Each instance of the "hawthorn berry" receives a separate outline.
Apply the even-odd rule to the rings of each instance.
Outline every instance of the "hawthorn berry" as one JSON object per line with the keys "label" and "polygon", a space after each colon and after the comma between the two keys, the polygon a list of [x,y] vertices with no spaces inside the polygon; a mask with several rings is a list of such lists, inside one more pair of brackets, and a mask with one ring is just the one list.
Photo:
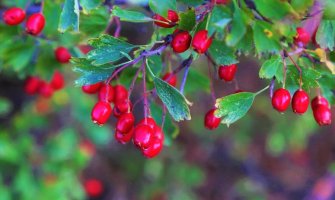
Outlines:
{"label": "hawthorn berry", "polygon": [[93,122],[99,125],[101,125],[105,124],[108,120],[111,114],[112,110],[112,109],[109,103],[104,101],[98,101],[93,108],[91,113],[91,117]]}
{"label": "hawthorn berry", "polygon": [[3,20],[5,23],[5,24],[13,26],[13,25],[17,25],[23,22],[25,18],[26,15],[24,10],[21,8],[14,7],[7,10],[3,13]]}
{"label": "hawthorn berry", "polygon": [[154,20],[157,20],[154,22],[157,26],[165,28],[169,28],[174,27],[179,20],[179,17],[177,12],[172,10],[168,10],[168,13],[167,18],[164,17],[160,15],[156,14],[153,17]]}
{"label": "hawthorn berry", "polygon": [[174,32],[175,34],[172,40],[171,45],[172,48],[174,52],[179,53],[185,52],[190,46],[192,38],[188,31],[185,31],[177,30]]}
{"label": "hawthorn berry", "polygon": [[314,97],[311,103],[311,106],[313,110],[317,108],[317,106],[325,106],[329,108],[329,104],[328,100],[324,97],[320,96],[316,96],[315,99]]}
{"label": "hawthorn berry", "polygon": [[157,125],[156,125],[154,129],[153,139],[154,137],[154,139],[158,139],[164,141],[164,133],[161,127]]}
{"label": "hawthorn berry", "polygon": [[318,105],[317,107],[313,109],[313,115],[316,122],[321,126],[326,125],[330,125],[331,123],[331,111],[329,107],[322,105]]}
{"label": "hawthorn berry", "polygon": [[55,71],[55,73],[54,73],[52,78],[50,82],[51,87],[55,90],[59,90],[63,88],[64,86],[64,80],[63,73],[62,75],[59,71]]}
{"label": "hawthorn berry", "polygon": [[299,26],[296,30],[297,33],[294,39],[295,39],[295,43],[300,43],[300,42],[304,44],[305,45],[309,43],[311,39],[310,35],[304,28],[300,27]]}
{"label": "hawthorn berry", "polygon": [[122,101],[118,101],[115,103],[115,107],[114,108],[116,109],[117,113],[124,113],[128,112],[132,110],[132,104],[130,100],[128,99],[123,99]]}
{"label": "hawthorn berry", "polygon": [[150,146],[146,149],[143,149],[142,152],[143,156],[145,156],[147,158],[152,158],[156,156],[161,152],[163,145],[163,141],[159,139],[154,139],[154,140]]}
{"label": "hawthorn berry", "polygon": [[212,109],[208,111],[205,116],[204,121],[204,125],[207,129],[211,130],[215,129],[220,125],[221,119],[221,118],[216,117],[214,114],[214,113],[216,109]]}
{"label": "hawthorn berry", "polygon": [[195,34],[192,42],[192,46],[195,51],[200,54],[202,54],[206,52],[210,46],[212,42],[212,37],[209,37],[208,35],[208,31],[206,30],[200,30]]}
{"label": "hawthorn berry", "polygon": [[115,138],[119,143],[124,144],[128,143],[133,138],[134,128],[134,126],[131,130],[126,133],[122,133],[119,131],[117,129],[114,135]]}
{"label": "hawthorn berry", "polygon": [[224,5],[229,3],[229,0],[215,0],[216,5],[217,4],[221,4]]}
{"label": "hawthorn berry", "polygon": [[25,93],[29,95],[33,95],[37,93],[39,90],[40,85],[41,81],[38,77],[34,76],[32,76],[28,77],[25,81],[24,85],[24,89]]}
{"label": "hawthorn berry", "polygon": [[114,98],[114,90],[113,86],[109,85],[103,84],[100,89],[99,92],[99,99],[100,101],[109,102],[109,103],[113,102]]}
{"label": "hawthorn berry", "polygon": [[62,46],[58,47],[57,47],[54,52],[56,60],[61,63],[65,63],[64,64],[69,62],[71,58],[71,54],[68,49]]}
{"label": "hawthorn berry", "polygon": [[145,117],[147,118],[143,118],[139,123],[140,124],[147,125],[153,130],[155,130],[155,128],[157,125],[155,121],[152,117]]}
{"label": "hawthorn berry", "polygon": [[82,91],[88,94],[93,94],[98,92],[103,85],[105,83],[101,82],[99,82],[94,84],[84,85],[82,87]]}
{"label": "hawthorn berry", "polygon": [[86,192],[86,193],[89,197],[93,197],[93,198],[101,196],[101,195],[103,191],[103,186],[100,180],[94,179],[89,179],[84,182],[84,188]]}
{"label": "hawthorn berry", "polygon": [[134,132],[133,141],[136,146],[141,150],[146,149],[150,146],[153,141],[152,142],[153,133],[153,129],[148,125],[142,124],[138,124],[135,128]]}
{"label": "hawthorn berry", "polygon": [[120,85],[115,85],[114,88],[114,102],[125,101],[123,100],[128,99],[128,91],[124,86]]}
{"label": "hawthorn berry", "polygon": [[300,89],[294,93],[292,100],[292,109],[294,113],[301,114],[305,113],[307,111],[309,103],[309,97],[308,95],[304,90]]}
{"label": "hawthorn berry", "polygon": [[43,14],[39,13],[35,13],[28,17],[26,24],[26,31],[27,33],[35,36],[39,34],[43,29],[45,25],[45,18]]}
{"label": "hawthorn berry", "polygon": [[283,112],[287,109],[289,105],[291,100],[291,96],[288,90],[284,89],[285,88],[280,88],[275,91],[272,98],[272,105],[277,111],[282,112]]}
{"label": "hawthorn berry", "polygon": [[219,72],[219,76],[221,80],[222,79],[226,81],[232,81],[234,78],[235,74],[237,70],[237,65],[235,64],[231,64],[233,65],[224,66],[220,66],[218,72]]}
{"label": "hawthorn berry", "polygon": [[162,78],[162,79],[172,86],[175,87],[176,87],[177,83],[177,76],[174,74],[169,72],[165,74]]}
{"label": "hawthorn berry", "polygon": [[79,45],[78,47],[83,54],[85,54],[89,53],[92,49],[92,47],[88,45]]}
{"label": "hawthorn berry", "polygon": [[42,96],[46,98],[50,98],[53,95],[54,91],[53,86],[52,88],[51,84],[47,83],[47,82],[42,80],[41,82],[40,80],[40,85],[38,93]]}
{"label": "hawthorn berry", "polygon": [[124,134],[128,132],[133,128],[135,120],[134,115],[131,113],[123,113],[118,119],[117,123],[116,124],[116,130]]}

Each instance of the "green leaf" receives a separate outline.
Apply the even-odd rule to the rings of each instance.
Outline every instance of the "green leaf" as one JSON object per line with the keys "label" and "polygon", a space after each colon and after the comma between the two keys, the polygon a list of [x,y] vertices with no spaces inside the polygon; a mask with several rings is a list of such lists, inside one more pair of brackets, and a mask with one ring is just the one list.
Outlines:
{"label": "green leaf", "polygon": [[121,21],[136,22],[149,22],[153,21],[153,19],[140,12],[134,11],[125,10],[117,6],[114,6],[112,10],[112,16],[116,16],[119,17]]}
{"label": "green leaf", "polygon": [[155,76],[159,76],[162,70],[163,65],[161,56],[157,55],[153,55],[155,56],[151,56],[147,59],[147,63],[154,74]]}
{"label": "green leaf", "polygon": [[111,69],[109,73],[105,72],[101,72],[85,73],[79,78],[75,81],[75,85],[77,86],[81,86],[91,84],[93,84],[104,81],[110,76],[113,71]]}
{"label": "green leaf", "polygon": [[223,33],[226,27],[232,19],[230,11],[228,7],[224,6],[215,6],[213,9],[209,22],[208,31],[209,35],[211,35],[215,32]]}
{"label": "green leaf", "polygon": [[236,3],[235,5],[234,3],[234,11],[232,23],[231,27],[232,27],[226,38],[226,42],[228,46],[234,46],[242,39],[246,32],[246,24],[243,17],[243,12]]}
{"label": "green leaf", "polygon": [[180,18],[178,26],[178,29],[189,31],[191,31],[194,27],[196,24],[196,19],[195,10],[193,9],[188,9],[188,10],[179,14],[179,18]]}
{"label": "green leaf", "polygon": [[88,13],[92,10],[98,7],[103,1],[101,0],[80,0],[80,5],[82,6],[84,13]]}
{"label": "green leaf", "polygon": [[325,49],[330,48],[328,49],[333,50],[335,45],[335,20],[322,20],[319,26],[316,36],[316,40],[317,42],[321,47]]}
{"label": "green leaf", "polygon": [[223,118],[221,123],[227,124],[227,126],[235,122],[244,116],[248,111],[251,107],[253,102],[256,95],[255,93],[245,92],[240,92],[242,93],[233,94],[216,100],[216,105],[217,109],[214,114],[218,117]]}
{"label": "green leaf", "polygon": [[89,45],[90,45],[95,48],[88,53],[87,58],[92,61],[93,66],[94,65],[102,65],[110,62],[114,62],[119,60],[122,58],[132,50],[135,46],[124,41],[120,39],[107,35],[103,35],[98,38],[93,39],[89,40]]}
{"label": "green leaf", "polygon": [[237,43],[236,48],[239,51],[245,54],[249,54],[249,53],[253,52],[254,48],[253,34],[253,30],[249,27],[248,26],[247,31],[243,38]]}
{"label": "green leaf", "polygon": [[96,9],[91,11],[88,15],[82,15],[80,19],[80,24],[81,28],[80,29],[81,33],[85,33],[85,34],[90,36],[91,37],[96,37],[100,35],[106,28],[108,24],[109,18],[110,17],[108,11],[103,7],[99,8],[101,9]]}
{"label": "green leaf", "polygon": [[279,39],[276,35],[276,34],[272,29],[271,25],[265,22],[259,21],[255,21],[253,28],[255,46],[258,54],[267,53],[278,53],[281,48],[280,44]]}
{"label": "green leaf", "polygon": [[153,0],[149,0],[149,6],[150,8],[153,12],[158,14],[164,17],[167,17],[167,14],[169,9],[174,10],[178,9],[177,8],[176,3],[177,5],[176,0],[167,0],[161,1]]}
{"label": "green leaf", "polygon": [[[302,68],[302,78],[303,84],[302,86],[304,90],[308,91],[312,88],[316,88],[319,87],[318,79],[322,78],[321,77],[321,73],[316,70],[312,68]],[[288,65],[287,74],[289,74],[288,79],[288,85],[293,85],[291,84],[298,86],[299,84],[300,76],[298,71],[294,65]]]}
{"label": "green leaf", "polygon": [[254,2],[256,6],[257,11],[258,11],[264,16],[271,19],[275,20],[279,20],[283,18],[290,13],[291,8],[292,9],[289,3],[279,0],[254,0]]}
{"label": "green leaf", "polygon": [[59,31],[62,33],[70,29],[72,29],[78,32],[79,30],[79,19],[80,13],[79,8],[79,4],[78,0],[65,0],[65,1],[62,12],[61,11],[60,19],[59,23],[58,30]]}
{"label": "green leaf", "polygon": [[311,6],[313,5],[314,1],[312,0],[291,0],[290,5],[291,3],[292,8],[296,11],[302,14],[304,14],[310,7]]}
{"label": "green leaf", "polygon": [[2,98],[0,98],[0,116],[7,115],[5,114],[9,113],[12,108],[12,104],[11,103],[8,99]]}
{"label": "green leaf", "polygon": [[171,86],[167,83],[159,78],[155,77],[154,78],[154,83],[157,93],[157,94],[167,108],[169,112],[176,122],[177,121],[185,120],[190,120],[191,118],[190,111],[187,102],[186,98],[174,87]]}
{"label": "green leaf", "polygon": [[202,4],[203,2],[203,0],[180,0],[177,2],[181,2],[189,6],[197,6]]}
{"label": "green leaf", "polygon": [[99,73],[104,72],[107,70],[110,70],[116,68],[117,66],[112,65],[108,64],[96,66],[91,64],[91,61],[85,58],[73,58],[72,57],[71,62],[74,66],[73,70],[77,72],[87,73],[92,72],[92,73],[97,72]]}
{"label": "green leaf", "polygon": [[272,79],[274,76],[280,82],[282,82],[283,77],[281,76],[283,69],[283,65],[282,60],[280,56],[273,56],[272,58],[264,62],[259,72],[259,77],[261,78]]}
{"label": "green leaf", "polygon": [[191,68],[188,75],[187,80],[190,84],[186,84],[184,90],[185,94],[190,94],[201,91],[205,91],[209,93],[210,91],[210,81],[206,73],[206,76],[204,73],[200,72],[199,71],[192,68]]}
{"label": "green leaf", "polygon": [[226,46],[224,41],[219,41],[214,39],[209,49],[209,52],[212,57],[216,63],[216,64],[221,65],[228,65],[237,63],[236,57],[234,53],[234,50],[230,47]]}

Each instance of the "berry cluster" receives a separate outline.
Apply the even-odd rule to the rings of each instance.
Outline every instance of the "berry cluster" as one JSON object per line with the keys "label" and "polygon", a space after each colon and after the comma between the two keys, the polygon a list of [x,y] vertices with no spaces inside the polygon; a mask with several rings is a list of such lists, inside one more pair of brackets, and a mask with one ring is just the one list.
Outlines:
{"label": "berry cluster", "polygon": [[30,95],[34,95],[38,94],[46,98],[50,98],[53,94],[55,90],[56,91],[61,90],[64,86],[65,83],[63,75],[59,71],[55,71],[49,83],[45,80],[43,80],[36,76],[31,76],[26,79],[24,86],[24,90],[26,94]]}
{"label": "berry cluster", "polygon": [[[45,25],[45,18],[43,14],[41,13],[35,13],[31,15],[27,18],[27,20],[25,26],[26,33],[36,36],[41,33]],[[14,7],[7,10],[3,13],[3,20],[6,24],[11,26],[18,25],[22,23],[26,17],[26,14],[24,10],[20,8]]]}
{"label": "berry cluster", "polygon": [[[128,90],[124,86],[120,85],[111,86],[101,82],[94,84],[81,86],[84,93],[91,94],[98,93],[98,98],[99,100],[94,106],[91,113],[91,117],[93,122],[99,125],[105,125],[112,114],[117,120],[115,127],[115,139],[122,144],[126,144],[132,139],[135,146],[139,148],[145,157],[150,158],[157,156],[162,149],[164,141],[164,134],[161,127],[150,117],[146,117],[143,119],[135,126],[135,117],[132,111],[132,104],[129,98]],[[111,103],[115,106],[112,108]]]}

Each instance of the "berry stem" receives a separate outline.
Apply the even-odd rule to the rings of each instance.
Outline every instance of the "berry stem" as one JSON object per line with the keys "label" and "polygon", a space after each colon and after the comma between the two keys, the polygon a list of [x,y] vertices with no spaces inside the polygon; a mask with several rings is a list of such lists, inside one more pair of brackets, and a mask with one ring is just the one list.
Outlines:
{"label": "berry stem", "polygon": [[208,70],[208,74],[210,79],[210,84],[211,96],[214,103],[215,103],[216,99],[215,90],[214,91],[213,81],[213,77],[210,67],[211,67],[210,64],[211,64],[209,59],[207,59]]}
{"label": "berry stem", "polygon": [[163,130],[165,123],[166,115],[167,111],[166,107],[163,103],[163,109],[162,118],[162,122],[161,127]]}
{"label": "berry stem", "polygon": [[301,90],[302,87],[302,70],[301,69],[289,54],[288,56],[289,58],[294,65],[297,69],[299,73],[300,78],[299,79],[299,86]]}
{"label": "berry stem", "polygon": [[254,94],[257,95],[258,95],[263,92],[267,90],[270,86],[269,85],[259,91]]}
{"label": "berry stem", "polygon": [[122,26],[121,25],[120,19],[117,17],[113,17],[116,24],[116,29],[114,33],[114,37],[118,38],[120,35]]}
{"label": "berry stem", "polygon": [[143,78],[143,96],[144,100],[143,98],[144,109],[144,113],[145,123],[149,112],[148,112],[149,110],[148,105],[149,107],[148,100],[146,90],[146,64],[145,57],[143,60],[143,64],[141,68],[142,68],[143,76],[142,74]]}
{"label": "berry stem", "polygon": [[115,17],[112,17],[112,18],[109,22],[107,26],[104,31],[104,33],[108,33],[112,26],[114,22]]}
{"label": "berry stem", "polygon": [[274,91],[275,83],[276,78],[274,77],[273,77],[270,84],[270,88],[269,95],[270,93],[270,98],[274,97],[273,96]]}
{"label": "berry stem", "polygon": [[286,59],[285,56],[285,52],[283,51],[282,50],[281,55],[283,63],[283,88],[285,88],[286,84],[287,67]]}
{"label": "berry stem", "polygon": [[130,97],[134,88],[134,86],[139,75],[139,73],[143,68],[145,66],[143,62],[142,65],[139,69],[138,67],[138,70],[136,72],[135,76],[134,76],[128,91],[128,99],[130,99]]}
{"label": "berry stem", "polygon": [[181,94],[185,93],[184,92],[184,89],[187,79],[189,71],[190,66],[186,66],[182,81],[180,89]]}

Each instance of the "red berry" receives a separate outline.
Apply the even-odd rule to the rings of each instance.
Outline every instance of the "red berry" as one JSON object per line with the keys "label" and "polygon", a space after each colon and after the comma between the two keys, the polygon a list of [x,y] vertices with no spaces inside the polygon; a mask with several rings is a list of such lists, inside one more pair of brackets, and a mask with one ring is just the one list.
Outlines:
{"label": "red berry", "polygon": [[132,109],[132,105],[131,101],[128,100],[130,99],[124,99],[124,100],[116,102],[115,104],[115,108],[118,114],[119,113],[123,113],[130,112]]}
{"label": "red berry", "polygon": [[158,139],[162,141],[164,141],[164,133],[161,127],[157,125],[156,125],[154,129],[153,139],[154,137],[154,139]]}
{"label": "red berry", "polygon": [[128,91],[124,86],[120,85],[115,85],[114,88],[114,102],[123,101],[123,100],[128,99]]}
{"label": "red berry", "polygon": [[172,10],[168,10],[168,14],[167,19],[160,15],[156,14],[153,17],[154,20],[158,20],[154,22],[157,26],[158,26],[166,28],[170,28],[176,25],[176,24],[179,20],[179,18],[178,13]]}
{"label": "red berry", "polygon": [[229,3],[229,0],[215,0],[215,3],[218,4],[223,4],[224,5]]}
{"label": "red berry", "polygon": [[45,25],[45,17],[40,13],[34,13],[36,14],[32,14],[27,20],[26,25],[26,31],[27,33],[35,36],[39,34],[43,29]]}
{"label": "red berry", "polygon": [[162,78],[162,79],[172,86],[175,87],[176,87],[177,83],[177,76],[174,74],[169,72],[165,74]]}
{"label": "red berry", "polygon": [[41,81],[40,84],[39,91],[38,91],[40,95],[41,95],[46,98],[48,98],[52,96],[54,91],[54,90],[51,85],[52,84],[50,84],[45,81]]}
{"label": "red berry", "polygon": [[294,113],[301,114],[305,113],[307,111],[309,103],[309,97],[308,95],[304,90],[300,89],[294,93],[292,100],[292,109]]}
{"label": "red berry", "polygon": [[56,72],[54,73],[52,78],[50,82],[51,87],[55,90],[59,90],[63,88],[64,86],[64,78],[62,74],[58,71],[54,71]]}
{"label": "red berry", "polygon": [[290,104],[291,98],[290,92],[287,90],[283,88],[279,88],[279,89],[275,91],[272,97],[272,104],[273,108],[279,111],[279,112],[283,112],[287,109]]}
{"label": "red berry", "polygon": [[212,38],[210,37],[208,37],[208,31],[206,30],[200,30],[195,34],[192,42],[192,46],[195,51],[200,54],[205,53],[208,49],[210,46],[212,42]]}
{"label": "red berry", "polygon": [[112,109],[109,103],[108,102],[100,101],[98,102],[97,102],[93,108],[91,113],[91,117],[93,122],[99,125],[101,125],[105,124],[108,120],[111,114],[112,110]]}
{"label": "red berry", "polygon": [[330,125],[331,123],[331,111],[329,107],[322,105],[320,105],[313,109],[313,115],[316,122],[321,126],[326,125]]}
{"label": "red berry", "polygon": [[310,34],[303,28],[299,27],[296,29],[297,35],[295,37],[295,43],[300,43],[300,42],[304,44],[305,45],[309,43],[311,39]]}
{"label": "red berry", "polygon": [[14,7],[7,10],[3,13],[3,21],[8,25],[17,25],[24,21],[25,17],[25,11],[23,9],[15,7]]}
{"label": "red berry", "polygon": [[327,99],[321,96],[317,96],[312,100],[311,105],[311,106],[313,110],[317,108],[317,106],[321,106],[319,105],[325,106],[329,108],[329,104]]}
{"label": "red berry", "polygon": [[285,88],[280,88],[275,91],[272,98],[272,105],[277,111],[282,112],[283,112],[287,109],[289,105],[291,100],[291,96],[288,90],[284,89]]}
{"label": "red berry", "polygon": [[38,77],[32,76],[31,76],[27,78],[24,84],[24,90],[26,94],[33,95],[37,93],[39,89],[41,81]]}
{"label": "red berry", "polygon": [[110,85],[103,84],[103,87],[102,85],[99,91],[99,100],[101,101],[108,102],[110,102],[108,103],[113,102],[114,98],[114,88]]}
{"label": "red berry", "polygon": [[231,64],[233,65],[224,66],[220,66],[219,69],[219,75],[220,79],[222,79],[226,81],[232,81],[234,78],[235,74],[237,70],[237,65],[235,64]]}
{"label": "red berry", "polygon": [[61,46],[57,48],[56,48],[54,52],[56,60],[61,63],[68,63],[71,58],[71,54],[68,49],[62,46]]}
{"label": "red berry", "polygon": [[82,91],[88,94],[93,94],[98,92],[103,85],[105,83],[101,82],[98,82],[98,83],[87,85],[83,85],[82,87]]}
{"label": "red berry", "polygon": [[115,106],[114,105],[113,112],[114,117],[119,118],[120,117],[122,113],[118,110],[120,109],[115,108],[117,107]]}
{"label": "red berry", "polygon": [[133,128],[135,120],[134,115],[131,113],[124,113],[119,117],[117,122],[116,125],[116,130],[124,134],[128,132]]}
{"label": "red berry", "polygon": [[208,111],[205,116],[204,121],[204,125],[207,129],[211,130],[215,129],[220,125],[221,119],[221,118],[216,117],[214,114],[214,113],[216,109],[212,109]]}
{"label": "red berry", "polygon": [[86,192],[89,197],[97,197],[101,196],[101,195],[103,191],[103,186],[101,182],[99,180],[95,179],[89,179],[84,182],[84,188]]}
{"label": "red berry", "polygon": [[146,149],[142,150],[142,154],[147,158],[152,158],[156,156],[161,152],[163,145],[163,141],[158,139],[154,139],[154,140],[150,146]]}
{"label": "red berry", "polygon": [[152,117],[145,117],[147,118],[143,118],[139,123],[140,124],[147,125],[153,130],[155,130],[155,128],[157,125],[155,121]]}
{"label": "red berry", "polygon": [[92,49],[92,47],[88,45],[79,45],[78,47],[83,54],[85,54],[89,53]]}
{"label": "red berry", "polygon": [[175,30],[175,34],[171,43],[171,46],[174,51],[174,52],[179,53],[185,52],[189,47],[191,43],[192,38],[188,31],[185,31]]}
{"label": "red berry", "polygon": [[136,146],[141,149],[141,150],[146,149],[152,144],[153,130],[150,126],[143,124],[139,124],[135,127],[133,141]]}
{"label": "red berry", "polygon": [[114,136],[117,141],[122,144],[126,144],[127,143],[133,138],[134,128],[134,126],[129,132],[125,133],[121,133],[121,132],[116,130],[115,134]]}

